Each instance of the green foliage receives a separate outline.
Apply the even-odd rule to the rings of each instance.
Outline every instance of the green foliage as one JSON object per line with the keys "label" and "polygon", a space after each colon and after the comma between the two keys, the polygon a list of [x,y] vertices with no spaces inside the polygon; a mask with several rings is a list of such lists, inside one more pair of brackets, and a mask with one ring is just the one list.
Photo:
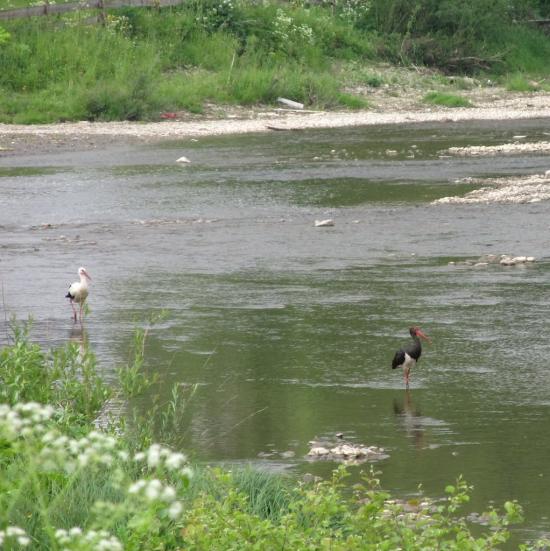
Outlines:
{"label": "green foliage", "polygon": [[[547,52],[549,41],[539,31],[516,24],[522,19],[527,17],[533,10],[530,0],[519,0],[512,2],[505,0],[414,0],[373,0],[371,10],[374,27],[380,32],[398,38],[400,45],[396,48],[396,41],[390,41],[390,46],[386,50],[387,54],[397,59],[439,67],[449,71],[472,72],[483,70],[504,71],[516,46],[520,46],[527,36]],[[531,50],[524,62],[533,63],[535,59],[542,61],[546,56]]]}
{"label": "green foliage", "polygon": [[365,100],[357,95],[347,94],[338,94],[338,103],[351,109],[363,109],[368,107],[369,103]]}
{"label": "green foliage", "polygon": [[32,402],[0,407],[0,526],[17,528],[19,545],[26,546],[32,541],[32,549],[67,549],[76,550],[109,549],[113,551],[128,549],[178,548],[182,541],[175,527],[183,509],[181,500],[185,495],[191,474],[183,455],[155,445],[142,452],[130,453],[121,439],[88,428],[79,438],[71,437],[60,422],[61,411]]}
{"label": "green foliage", "polygon": [[146,374],[144,369],[145,351],[145,343],[150,327],[145,329],[141,328],[135,330],[133,344],[130,350],[130,356],[126,365],[119,367],[116,371],[121,389],[124,395],[128,398],[139,394],[151,387],[156,377],[149,378]]}
{"label": "green foliage", "polygon": [[443,106],[450,107],[471,107],[472,105],[470,101],[462,97],[457,95],[439,92],[430,92],[424,96],[423,101],[430,104]]}
{"label": "green foliage", "polygon": [[[71,120],[155,120],[162,111],[186,110],[201,113],[206,102],[251,104],[272,103],[279,94],[316,107],[365,107],[362,101],[343,92],[341,63],[354,62],[368,74],[368,60],[378,59],[435,66],[449,71],[468,72],[483,70],[547,74],[550,40],[537,30],[512,22],[544,10],[542,2],[493,0],[333,0],[319,3],[295,2],[282,4],[231,0],[193,0],[176,7],[163,9],[126,8],[109,12],[104,25],[86,25],[86,12],[49,17],[6,21],[0,35],[0,122],[37,123]],[[378,87],[381,81],[373,75],[363,83]],[[362,83],[360,73],[354,83]]]}
{"label": "green foliage", "polygon": [[0,27],[0,46],[5,43],[10,39],[10,33],[6,31],[3,27]]}
{"label": "green foliage", "polygon": [[507,77],[505,85],[507,90],[511,91],[524,92],[528,92],[535,91],[539,88],[533,81],[528,79],[524,75],[519,73],[516,73]]}
{"label": "green foliage", "polygon": [[251,494],[239,489],[232,474],[220,471],[211,471],[216,480],[214,490],[205,491],[195,499],[185,515],[182,531],[186,549],[329,549],[333,550],[400,549],[416,550],[435,549],[492,550],[509,539],[508,525],[521,520],[521,509],[516,502],[506,502],[503,513],[492,509],[486,514],[491,528],[486,533],[474,536],[460,514],[462,506],[468,502],[470,487],[460,478],[455,485],[447,487],[448,498],[441,504],[426,499],[412,512],[381,489],[374,471],[364,477],[363,484],[354,487],[354,494],[350,496],[344,483],[347,472],[343,466],[333,473],[333,480],[300,485],[289,493],[280,505],[279,515],[274,519],[251,512]]}
{"label": "green foliage", "polygon": [[84,423],[91,422],[96,416],[110,394],[109,389],[98,373],[95,357],[85,343],[71,343],[48,354],[42,351],[39,346],[29,341],[30,324],[21,327],[12,323],[14,342],[12,346],[4,347],[0,353],[0,401],[13,405],[20,402],[29,401],[52,404],[64,411],[64,419],[67,424],[78,422]]}

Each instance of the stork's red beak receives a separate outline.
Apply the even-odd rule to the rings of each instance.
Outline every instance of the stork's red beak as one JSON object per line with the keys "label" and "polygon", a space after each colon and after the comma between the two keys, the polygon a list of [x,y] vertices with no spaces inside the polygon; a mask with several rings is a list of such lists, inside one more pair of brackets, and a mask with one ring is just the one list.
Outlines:
{"label": "stork's red beak", "polygon": [[430,338],[419,329],[416,330],[416,335],[425,340],[429,343],[431,344],[432,342]]}
{"label": "stork's red beak", "polygon": [[91,281],[92,279],[89,274],[88,274],[86,270],[82,270],[83,275],[89,280]]}

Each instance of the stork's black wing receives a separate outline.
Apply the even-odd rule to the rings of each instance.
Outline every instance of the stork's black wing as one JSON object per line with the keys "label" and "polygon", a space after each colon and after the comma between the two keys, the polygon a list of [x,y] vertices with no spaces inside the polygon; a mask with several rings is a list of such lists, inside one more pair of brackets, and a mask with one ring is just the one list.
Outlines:
{"label": "stork's black wing", "polygon": [[396,352],[392,362],[392,369],[395,369],[400,366],[405,362],[405,352],[402,348],[400,350]]}

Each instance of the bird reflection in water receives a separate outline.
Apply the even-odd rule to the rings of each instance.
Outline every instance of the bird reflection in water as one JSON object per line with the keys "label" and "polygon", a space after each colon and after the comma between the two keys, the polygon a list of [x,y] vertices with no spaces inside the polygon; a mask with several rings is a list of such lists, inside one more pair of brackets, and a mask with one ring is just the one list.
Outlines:
{"label": "bird reflection in water", "polygon": [[88,336],[87,332],[82,325],[74,325],[69,331],[69,342],[74,344],[78,346],[78,360],[81,364],[86,358],[87,354],[89,354],[88,341]]}
{"label": "bird reflection in water", "polygon": [[422,421],[422,415],[420,409],[413,403],[411,391],[407,388],[404,395],[404,399],[394,398],[393,406],[393,410],[408,437],[413,440],[416,448],[420,449],[425,447],[425,428]]}

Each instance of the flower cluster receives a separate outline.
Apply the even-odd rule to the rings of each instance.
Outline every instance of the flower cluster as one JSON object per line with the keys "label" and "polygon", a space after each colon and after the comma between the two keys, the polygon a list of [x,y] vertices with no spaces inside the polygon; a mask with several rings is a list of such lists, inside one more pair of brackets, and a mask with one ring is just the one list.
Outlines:
{"label": "flower cluster", "polygon": [[[183,453],[173,451],[166,447],[153,443],[145,452],[139,452],[134,455],[134,461],[141,463],[149,470],[174,474],[188,481],[192,475],[191,469],[186,465],[187,459]],[[156,479],[140,479],[129,486],[128,493],[139,497],[150,503],[157,503],[161,505],[168,517],[174,520],[179,517],[183,509],[182,503],[176,500],[177,492],[173,485],[163,484],[160,480]]]}
{"label": "flower cluster", "polygon": [[192,476],[192,472],[188,467],[184,467],[187,460],[186,456],[182,453],[178,452],[174,452],[168,448],[157,444],[152,444],[146,452],[139,452],[135,454],[134,459],[137,462],[144,462],[149,469],[164,469],[171,472],[177,472],[188,479]]}
{"label": "flower cluster", "polygon": [[118,448],[117,440],[113,437],[98,431],[92,431],[86,436],[79,439],[73,439],[59,433],[55,430],[51,430],[43,435],[41,442],[45,445],[39,454],[42,470],[49,471],[61,470],[71,474],[78,468],[90,466],[110,467],[118,461],[129,461],[129,453]]}
{"label": "flower cluster", "polygon": [[313,29],[309,26],[305,24],[296,24],[290,16],[286,15],[284,11],[278,8],[274,24],[274,29],[273,33],[278,40],[283,44],[289,41],[304,42],[311,44],[314,42],[314,38]]}
{"label": "flower cluster", "polygon": [[11,540],[16,542],[19,546],[24,547],[30,545],[31,541],[24,530],[16,526],[8,526],[8,527],[0,531],[0,548],[2,548],[7,540]]}
{"label": "flower cluster", "polygon": [[130,20],[127,16],[117,16],[109,14],[106,19],[105,23],[105,27],[110,33],[115,34],[120,34],[124,36],[128,36],[131,34],[132,28]]}
{"label": "flower cluster", "polygon": [[366,17],[372,9],[372,0],[327,0],[323,3],[328,6],[328,5],[337,12],[340,17],[346,21],[353,24]]}
{"label": "flower cluster", "polygon": [[203,12],[198,16],[196,18],[197,23],[202,26],[206,30],[215,31],[222,26],[227,24],[234,20],[236,12],[236,7],[232,0],[219,0],[219,2],[210,6],[205,8]]}
{"label": "flower cluster", "polygon": [[27,438],[36,437],[45,432],[46,428],[45,425],[53,416],[55,412],[54,408],[49,405],[43,405],[33,402],[19,403],[12,407],[6,404],[0,404],[0,434],[7,440],[12,442],[22,437]]}
{"label": "flower cluster", "polygon": [[166,506],[166,514],[173,520],[177,519],[180,515],[183,509],[181,502],[176,500],[177,493],[174,487],[168,484],[163,484],[160,480],[156,479],[149,480],[141,479],[131,485],[128,490],[128,494],[139,496],[151,503],[156,502]]}
{"label": "flower cluster", "polygon": [[83,531],[80,527],[74,527],[69,530],[59,529],[55,531],[55,537],[58,543],[63,546],[64,551],[73,549],[80,551],[123,551],[123,547],[120,541],[105,530],[98,531],[94,530]]}

